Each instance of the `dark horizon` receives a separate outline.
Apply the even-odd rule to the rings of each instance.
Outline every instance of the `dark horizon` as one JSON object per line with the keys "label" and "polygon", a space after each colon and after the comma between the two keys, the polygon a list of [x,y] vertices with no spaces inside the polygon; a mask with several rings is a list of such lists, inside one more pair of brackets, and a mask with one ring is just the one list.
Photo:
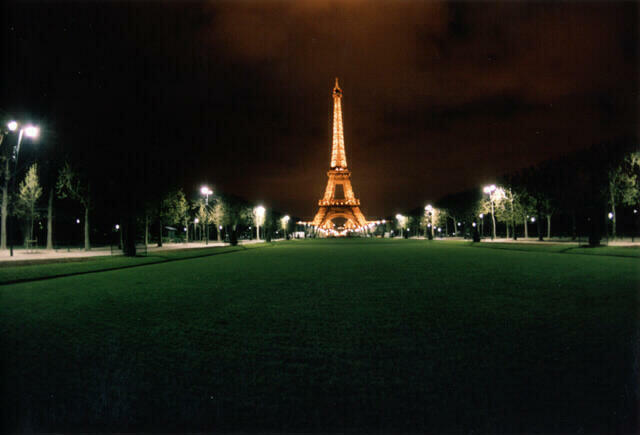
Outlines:
{"label": "dark horizon", "polygon": [[[336,75],[344,92],[343,105],[346,150],[354,189],[366,218],[383,218],[460,190],[492,181],[502,174],[599,143],[637,139],[637,5],[633,3],[384,3],[368,8],[360,2],[287,2],[132,3],[10,3],[4,7],[3,29],[6,58],[2,116],[30,115],[43,125],[42,145],[63,155],[83,154],[97,172],[116,179],[142,161],[149,180],[156,176],[194,196],[201,183],[207,182],[217,191],[240,196],[302,218],[312,218],[325,185],[331,144],[331,92]],[[133,177],[132,185],[151,183]]]}

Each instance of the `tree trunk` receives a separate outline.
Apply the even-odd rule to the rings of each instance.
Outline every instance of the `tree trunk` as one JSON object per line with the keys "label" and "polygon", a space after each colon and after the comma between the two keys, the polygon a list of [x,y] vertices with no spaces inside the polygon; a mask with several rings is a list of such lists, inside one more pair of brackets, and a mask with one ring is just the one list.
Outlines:
{"label": "tree trunk", "polygon": [[551,237],[551,215],[549,214],[547,214],[547,238],[550,239]]}
{"label": "tree trunk", "polygon": [[85,209],[84,231],[84,249],[87,251],[91,250],[90,249],[90,241],[89,220],[89,209],[88,205]]}
{"label": "tree trunk", "polygon": [[52,187],[49,192],[48,208],[47,217],[47,235],[46,250],[53,250],[53,204],[54,192]]}
{"label": "tree trunk", "polygon": [[159,232],[158,237],[158,242],[157,246],[160,247],[164,246],[163,245],[163,228],[162,221],[159,217],[158,222],[158,228]]}
{"label": "tree trunk", "polygon": [[148,247],[149,235],[149,216],[146,212],[145,215],[145,235],[144,239],[145,247],[146,249]]}
{"label": "tree trunk", "polygon": [[616,222],[617,220],[615,203],[612,203],[612,238],[615,239],[616,237]]}
{"label": "tree trunk", "polygon": [[613,182],[610,181],[610,198],[612,217],[612,238],[615,239],[616,235],[616,212],[615,207],[616,205],[614,193],[614,189]]}
{"label": "tree trunk", "polygon": [[526,215],[524,218],[524,235],[525,239],[529,237],[528,232],[528,220]]}
{"label": "tree trunk", "polygon": [[7,157],[5,162],[4,179],[2,190],[1,222],[0,247],[1,250],[7,249],[7,242],[8,238],[7,233],[8,200],[8,191],[10,172],[9,162],[9,158]]}
{"label": "tree trunk", "polygon": [[538,240],[541,241],[543,241],[542,225],[541,216],[542,218],[542,213],[540,208],[538,208],[538,211],[536,219],[537,229]]}
{"label": "tree trunk", "polygon": [[506,239],[509,239],[510,234],[509,233],[509,222],[505,222],[506,230]]}

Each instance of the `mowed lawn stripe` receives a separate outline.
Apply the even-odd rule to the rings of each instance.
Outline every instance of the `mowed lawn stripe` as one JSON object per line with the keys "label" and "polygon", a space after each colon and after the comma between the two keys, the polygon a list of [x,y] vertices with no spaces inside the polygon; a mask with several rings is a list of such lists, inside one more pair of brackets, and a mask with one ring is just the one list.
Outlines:
{"label": "mowed lawn stripe", "polygon": [[0,323],[3,352],[3,418],[8,430],[214,430],[329,430],[352,429],[484,431],[612,431],[631,428],[635,401],[633,365],[637,325],[638,268],[636,259],[472,249],[463,244],[429,243],[420,241],[330,240],[286,242],[269,248],[115,271],[0,287]]}

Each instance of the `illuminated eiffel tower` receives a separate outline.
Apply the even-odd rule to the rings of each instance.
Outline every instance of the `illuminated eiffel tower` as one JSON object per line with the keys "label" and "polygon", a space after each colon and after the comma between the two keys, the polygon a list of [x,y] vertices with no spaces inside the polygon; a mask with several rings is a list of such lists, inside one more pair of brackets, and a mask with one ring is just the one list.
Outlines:
{"label": "illuminated eiffel tower", "polygon": [[[354,195],[350,179],[351,173],[348,169],[345,150],[341,104],[342,92],[337,77],[333,91],[334,110],[333,117],[333,139],[331,156],[330,169],[327,173],[328,180],[323,199],[319,199],[319,209],[311,224],[325,232],[329,232],[333,234],[354,230],[365,229],[368,223],[359,207],[360,202]],[[335,226],[334,219],[343,219],[345,223],[341,226]],[[339,186],[342,190],[343,196],[336,195]]]}

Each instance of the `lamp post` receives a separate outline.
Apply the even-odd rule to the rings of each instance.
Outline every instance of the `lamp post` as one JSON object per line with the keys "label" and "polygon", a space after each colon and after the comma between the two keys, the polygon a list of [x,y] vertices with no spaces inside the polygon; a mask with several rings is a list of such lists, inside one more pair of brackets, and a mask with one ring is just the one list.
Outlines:
{"label": "lamp post", "polygon": [[481,237],[484,237],[483,231],[484,215],[483,213],[480,213],[479,216],[481,220],[480,225],[480,229]]}
{"label": "lamp post", "polygon": [[287,231],[288,223],[290,219],[290,217],[289,215],[285,215],[282,219],[282,227],[284,231],[284,237],[286,241],[287,235]]}
{"label": "lamp post", "polygon": [[[213,194],[213,191],[206,186],[202,186],[200,190],[200,193],[205,196],[205,207],[208,207],[208,199],[209,195]],[[205,244],[208,245],[209,235],[209,226],[207,222],[205,222],[206,234]]]}
{"label": "lamp post", "polygon": [[260,238],[260,227],[263,222],[265,214],[265,209],[263,206],[259,206],[254,209],[254,213],[256,217],[256,229],[257,239],[259,242]]}
{"label": "lamp post", "polygon": [[489,194],[490,204],[491,204],[492,226],[492,240],[496,238],[496,225],[494,209],[493,197],[493,193],[496,189],[495,185],[484,186],[483,192]]}
{"label": "lamp post", "polygon": [[[7,159],[5,170],[5,189],[12,193],[15,185],[15,178],[17,171],[18,157],[22,141],[24,136],[34,139],[39,136],[39,128],[32,125],[26,125],[22,128],[17,121],[12,121],[7,124],[8,130],[12,132],[18,131],[18,140],[12,151],[11,159],[14,161],[13,177],[10,177],[9,170],[9,162]],[[5,198],[3,198],[3,219],[7,214],[7,205],[5,202]],[[13,238],[10,238],[9,242],[10,246],[10,256],[13,256]],[[6,234],[10,234],[10,229],[11,219],[9,218],[7,222]],[[6,184],[9,178],[11,178],[11,185],[10,187]]]}
{"label": "lamp post", "polygon": [[199,223],[199,219],[197,218],[195,218],[194,221],[194,240],[197,240],[197,224]]}
{"label": "lamp post", "polygon": [[434,235],[433,218],[433,206],[429,203],[425,208],[425,209],[428,214],[429,218],[429,222],[428,226],[430,234],[430,235],[429,239],[433,239]]}

